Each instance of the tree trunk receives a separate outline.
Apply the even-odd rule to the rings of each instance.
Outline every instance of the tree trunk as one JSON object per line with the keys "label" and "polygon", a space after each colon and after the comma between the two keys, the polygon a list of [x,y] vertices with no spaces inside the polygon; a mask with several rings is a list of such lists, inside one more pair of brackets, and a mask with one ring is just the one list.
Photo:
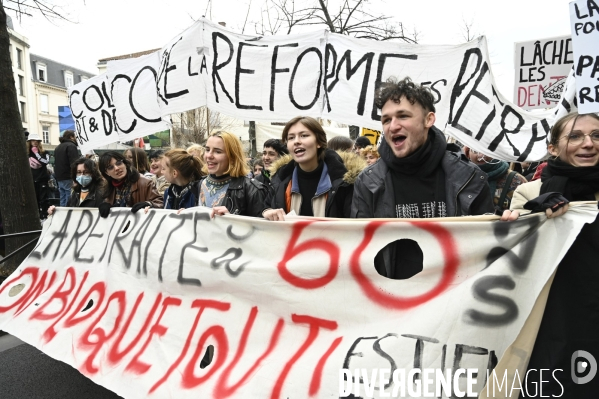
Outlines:
{"label": "tree trunk", "polygon": [[[5,234],[36,230],[40,229],[40,221],[32,175],[28,163],[26,146],[18,103],[9,50],[9,36],[6,24],[7,20],[5,11],[0,0],[0,210]],[[13,272],[29,253],[34,246],[30,246],[6,262],[0,265],[0,281]],[[7,255],[36,237],[31,235],[9,239],[5,241]],[[24,59],[26,69],[29,66]]]}

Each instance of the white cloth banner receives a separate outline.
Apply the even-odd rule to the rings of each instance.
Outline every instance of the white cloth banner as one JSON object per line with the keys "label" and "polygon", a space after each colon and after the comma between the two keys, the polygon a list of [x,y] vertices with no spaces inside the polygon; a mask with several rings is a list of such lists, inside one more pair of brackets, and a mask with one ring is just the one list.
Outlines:
{"label": "white cloth banner", "polygon": [[[163,116],[203,106],[245,120],[284,122],[298,115],[307,115],[380,130],[380,115],[374,104],[375,90],[389,77],[394,76],[400,79],[408,76],[418,83],[430,86],[436,100],[437,126],[472,148],[491,156],[510,161],[538,160],[546,155],[546,140],[557,110],[533,114],[514,105],[497,91],[490,68],[486,39],[482,38],[465,44],[452,46],[431,46],[357,39],[324,31],[293,35],[258,37],[237,34],[203,19],[174,38],[155,55],[140,59],[136,74],[122,64],[109,64],[106,86],[111,88],[118,76],[127,76],[117,83],[123,88],[112,94],[123,99],[111,98],[119,116],[121,107],[125,107],[137,117],[138,125],[130,127],[129,136],[140,136],[159,118],[138,111],[136,101],[144,100],[144,108],[157,103]],[[94,107],[78,107],[73,111],[79,136],[85,133],[85,123],[98,112]],[[80,101],[80,94],[91,83],[83,82],[70,89],[70,95]],[[90,137],[88,133],[85,144],[105,138],[99,134]],[[565,108],[572,108],[572,100],[564,99]],[[106,125],[111,119],[96,119],[97,123]],[[144,78],[128,84],[141,74]],[[154,63],[159,56],[159,67]]]}
{"label": "white cloth banner", "polygon": [[[264,142],[270,139],[276,139],[281,140],[283,128],[283,126],[269,125],[264,124],[256,123],[256,145],[259,150],[263,148]],[[335,127],[329,127],[323,126],[323,130],[325,131],[328,141],[329,140],[337,136],[349,137],[349,130],[347,127],[343,128]]]}
{"label": "white cloth banner", "polygon": [[599,112],[599,1],[589,0],[582,1],[578,0],[569,3],[572,35],[572,39],[574,47],[576,78],[577,97],[579,109],[581,113],[595,113]]}
{"label": "white cloth banner", "polygon": [[[177,214],[163,210],[133,214],[128,210],[113,209],[108,219],[101,219],[95,210],[60,209],[45,223],[40,242],[29,256],[0,288],[0,328],[76,368],[94,381],[127,398],[308,398],[338,397],[346,384],[341,372],[385,370],[448,369],[456,382],[451,391],[465,391],[466,379],[458,375],[458,369],[477,370],[478,377],[471,389],[479,392],[486,383],[486,370],[494,367],[521,330],[539,294],[582,227],[597,218],[596,204],[572,206],[565,216],[549,220],[539,213],[510,223],[488,221],[490,217],[422,220],[336,220],[298,219],[282,223],[237,216],[210,218],[208,208],[196,208]],[[378,251],[390,242],[407,239],[423,253],[423,271],[408,280],[391,280],[377,275],[372,262]],[[400,388],[397,381],[377,382],[374,393],[366,394],[374,381],[364,377],[349,386],[358,397],[384,397]],[[208,345],[214,346],[214,358],[206,368],[199,367]],[[415,381],[427,384],[421,374],[403,381],[412,389]]]}

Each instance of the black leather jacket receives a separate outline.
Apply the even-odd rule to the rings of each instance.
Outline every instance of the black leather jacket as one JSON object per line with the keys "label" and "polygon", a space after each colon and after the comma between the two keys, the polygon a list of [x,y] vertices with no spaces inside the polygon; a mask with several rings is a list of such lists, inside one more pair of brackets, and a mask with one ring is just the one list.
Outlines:
{"label": "black leather jacket", "polygon": [[266,209],[265,200],[268,193],[267,187],[253,178],[243,177],[232,178],[230,182],[224,199],[222,205],[226,207],[231,214],[255,217],[262,217],[262,212]]}

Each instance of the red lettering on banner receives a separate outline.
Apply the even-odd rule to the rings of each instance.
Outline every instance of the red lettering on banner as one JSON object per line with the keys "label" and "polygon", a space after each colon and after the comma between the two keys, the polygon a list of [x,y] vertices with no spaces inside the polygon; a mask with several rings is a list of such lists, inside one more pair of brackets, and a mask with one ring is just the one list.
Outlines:
{"label": "red lettering on banner", "polygon": [[[65,321],[64,326],[67,327],[71,327],[89,318],[97,312],[103,302],[105,296],[106,288],[106,284],[103,282],[97,282],[89,289],[85,297],[81,301],[71,314]],[[98,298],[97,302],[90,311],[86,311],[82,316],[77,316],[79,312],[83,311],[88,303],[93,300],[91,298],[94,293],[98,293]]]}
{"label": "red lettering on banner", "polygon": [[[182,387],[188,389],[193,388],[201,384],[210,378],[224,363],[228,354],[228,342],[225,330],[222,326],[212,326],[205,331],[200,338],[194,354],[185,368],[182,375]],[[202,376],[196,376],[195,371],[198,365],[198,361],[205,350],[205,342],[212,336],[216,341],[216,346],[214,350],[215,354],[211,365],[208,372]]]}
{"label": "red lettering on banner", "polygon": [[321,381],[322,377],[322,372],[327,361],[329,357],[334,351],[342,341],[343,337],[339,337],[334,340],[329,348],[323,355],[317,364],[312,377],[309,389],[309,395],[312,397],[317,394],[320,388]]}
{"label": "red lettering on banner", "polygon": [[406,309],[414,307],[424,303],[432,299],[444,291],[453,280],[456,274],[459,263],[459,259],[455,242],[449,231],[442,227],[440,223],[434,222],[423,222],[417,221],[410,222],[412,225],[428,232],[434,236],[440,244],[445,261],[441,279],[438,284],[426,293],[412,297],[402,297],[384,293],[370,281],[360,268],[360,258],[363,251],[369,244],[374,234],[379,227],[388,222],[380,221],[369,222],[365,229],[364,239],[356,249],[352,255],[350,261],[350,270],[362,290],[369,299],[383,307],[393,309]]}
{"label": "red lettering on banner", "polygon": [[[339,266],[340,250],[338,246],[330,241],[322,239],[311,239],[303,242],[302,244],[296,245],[300,235],[305,228],[313,222],[309,221],[302,221],[294,224],[293,229],[292,236],[282,259],[277,266],[279,273],[283,279],[292,285],[300,288],[309,289],[314,289],[324,286],[334,279],[337,273]],[[325,275],[318,278],[308,279],[296,276],[287,269],[287,263],[293,258],[303,252],[316,249],[320,249],[329,255],[330,259],[329,269]]]}
{"label": "red lettering on banner", "polygon": [[[10,310],[16,306],[25,302],[33,295],[33,292],[39,291],[38,277],[39,275],[39,268],[35,267],[28,267],[23,270],[21,274],[13,279],[7,281],[0,286],[0,294],[7,288],[27,275],[31,275],[31,282],[27,291],[18,297],[17,300],[10,305],[6,306],[0,306],[0,313],[4,313]],[[47,274],[46,270],[43,275],[45,281],[45,277]]]}
{"label": "red lettering on banner", "polygon": [[[66,271],[65,277],[62,283],[45,304],[36,311],[29,319],[33,319],[48,320],[56,317],[56,318],[52,325],[45,330],[42,336],[42,340],[47,343],[51,341],[56,336],[57,332],[55,328],[58,323],[62,320],[71,309],[77,298],[88,276],[89,272],[85,272],[82,280],[78,287],[75,295],[72,300],[69,300],[69,296],[77,284],[76,279],[75,268],[69,267]],[[61,307],[59,311],[53,314],[44,314],[43,312],[46,306],[49,306],[55,299],[61,301]],[[64,290],[64,286],[67,280],[67,277],[70,277],[70,285],[68,289]]]}
{"label": "red lettering on banner", "polygon": [[129,328],[131,323],[144,296],[143,292],[138,295],[138,296],[130,315],[110,349],[107,356],[108,362],[112,364],[115,364],[121,361],[141,340],[141,338],[145,333],[148,328],[150,323],[162,300],[162,294],[158,294],[156,298],[153,306],[142,327],[138,332],[136,336],[123,351],[119,350],[119,346]]}
{"label": "red lettering on banner", "polygon": [[153,336],[156,335],[160,337],[165,335],[169,327],[159,324],[166,311],[169,306],[180,306],[182,302],[182,299],[171,297],[166,297],[163,302],[161,311],[157,319],[151,328],[147,339],[142,347],[132,359],[126,368],[126,370],[136,374],[142,374],[146,372],[150,369],[151,365],[143,362],[139,360],[140,357],[147,348],[151,341]]}
{"label": "red lettering on banner", "polygon": [[299,324],[309,324],[309,332],[307,337],[303,344],[285,365],[276,382],[271,395],[271,399],[279,399],[285,380],[292,367],[307,350],[316,339],[320,328],[323,328],[331,330],[335,330],[338,324],[334,321],[326,320],[309,316],[292,314],[292,322]]}
{"label": "red lettering on banner", "polygon": [[[83,370],[88,373],[93,374],[97,373],[100,370],[93,363],[96,356],[106,342],[111,339],[118,329],[124,314],[126,307],[126,293],[121,290],[111,294],[105,305],[103,310],[96,319],[79,338],[80,345],[93,347],[93,349],[86,359],[83,365]],[[95,327],[100,323],[101,323],[113,300],[118,301],[118,314],[114,319],[114,325],[109,334],[101,327]],[[94,335],[95,340],[89,340]]]}
{"label": "red lettering on banner", "polygon": [[150,389],[149,393],[153,392],[165,382],[180,363],[184,359],[191,344],[192,339],[202,314],[203,314],[204,310],[208,308],[223,311],[228,311],[231,304],[212,300],[194,300],[191,306],[193,308],[199,308],[192,326],[184,345],[182,352],[175,362],[171,365],[163,377],[158,380]]}
{"label": "red lettering on banner", "polygon": [[269,344],[267,348],[264,352],[254,363],[238,382],[229,386],[228,381],[230,374],[234,369],[242,356],[245,350],[249,334],[255,321],[258,310],[255,305],[251,311],[241,336],[237,351],[233,359],[220,376],[216,384],[214,395],[217,398],[225,398],[234,394],[255,372],[260,366],[263,360],[270,355],[277,344],[284,325],[284,320],[280,317],[271,336]]}
{"label": "red lettering on banner", "polygon": [[33,286],[31,290],[28,290],[27,294],[27,298],[23,300],[14,316],[20,315],[19,314],[30,305],[53,284],[57,274],[55,270],[52,274],[50,280],[46,287],[46,279],[49,271],[45,270],[40,278],[38,283]]}

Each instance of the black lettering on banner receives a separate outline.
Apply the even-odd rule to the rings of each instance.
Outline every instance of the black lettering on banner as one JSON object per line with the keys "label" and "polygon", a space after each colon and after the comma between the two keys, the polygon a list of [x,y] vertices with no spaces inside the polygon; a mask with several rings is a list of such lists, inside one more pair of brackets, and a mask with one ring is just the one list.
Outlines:
{"label": "black lettering on banner", "polygon": [[[104,103],[104,98],[100,89],[95,85],[90,85],[89,87],[84,90],[82,99],[84,104],[88,109],[90,111],[95,112],[99,110],[103,107]],[[95,91],[97,95],[100,100],[100,104],[95,108],[94,108],[89,104],[88,99],[88,92],[92,89]]]}
{"label": "black lettering on banner", "polygon": [[475,137],[475,139],[480,141],[484,135],[484,132],[485,134],[487,128],[494,119],[496,115],[496,108],[494,104],[492,111],[487,115],[487,116],[481,125]]}
{"label": "black lettering on banner", "polygon": [[[324,82],[325,88],[329,87],[328,86],[327,80],[335,76],[337,58],[337,54],[333,45],[327,42],[325,49],[325,75]],[[326,88],[324,92],[328,112],[331,112],[332,108],[331,108],[329,99],[328,94],[328,90]],[[331,65],[329,61],[331,55],[333,59],[332,66],[329,74],[329,65]]]}
{"label": "black lettering on banner", "polygon": [[[79,136],[80,139],[86,142],[89,141],[89,140],[85,126],[85,122],[86,116],[82,116],[81,118],[77,120],[77,125]],[[83,132],[83,134],[81,134],[81,129]],[[81,124],[79,124],[79,121],[81,121]]]}
{"label": "black lettering on banner", "polygon": [[[187,72],[188,70],[188,76],[192,77],[193,76],[197,76],[200,74],[197,72],[191,72],[191,64],[192,58],[190,55],[188,58],[188,67]],[[205,58],[204,59],[205,61]]]}
{"label": "black lettering on banner", "polygon": [[553,44],[553,48],[555,49],[556,45],[556,41],[550,40],[548,40],[543,46],[543,52],[542,50],[543,55],[542,59],[543,59],[544,64],[549,65],[551,64],[550,60],[547,59],[547,47],[552,44]]}
{"label": "black lettering on banner", "polygon": [[434,100],[434,104],[436,104],[440,102],[442,98],[441,92],[434,87],[439,83],[443,83],[443,86],[447,86],[447,80],[445,79],[439,79],[440,80],[438,80],[434,82],[427,81],[429,82],[422,82],[420,85],[425,86],[429,85],[431,90],[432,91],[435,98]]}
{"label": "black lettering on banner", "polygon": [[167,83],[168,73],[177,69],[177,65],[169,65],[170,60],[170,56],[173,49],[182,39],[181,36],[171,47],[169,50],[165,50],[162,56],[162,64],[160,73],[156,80],[158,83],[164,75],[164,82],[163,86],[164,94],[164,98],[161,93],[158,89],[158,94],[165,104],[168,104],[169,99],[180,97],[190,92],[186,89],[173,93],[168,93],[167,87]]}
{"label": "black lettering on banner", "polygon": [[277,68],[276,64],[278,56],[278,52],[280,47],[298,47],[298,43],[289,43],[291,44],[279,45],[274,46],[271,64],[271,84],[270,93],[269,110],[274,112],[274,104],[276,76],[277,73],[288,73],[290,68]]}
{"label": "black lettering on banner", "polygon": [[345,73],[346,80],[349,81],[352,77],[362,65],[366,61],[366,65],[359,98],[357,106],[357,114],[362,116],[364,113],[366,96],[367,92],[373,58],[374,58],[374,52],[370,52],[361,57],[353,67],[351,65],[351,50],[347,50],[341,58],[336,68],[335,80],[327,87],[327,91],[331,92],[339,80],[339,75],[342,65],[345,63],[346,68]]}
{"label": "black lettering on banner", "polygon": [[[471,136],[473,132],[458,123],[471,97],[474,96],[486,104],[490,104],[490,99],[480,92],[477,89],[484,76],[489,70],[487,63],[483,61],[482,52],[477,48],[472,48],[465,52],[464,56],[458,77],[452,91],[450,102],[450,108],[448,122],[449,125]],[[472,88],[468,93],[454,116],[453,111],[458,98],[460,98],[465,89],[475,76],[477,77]],[[476,65],[473,72],[463,84],[461,84],[463,78],[470,61],[471,56],[476,57]],[[491,119],[487,117],[484,122],[490,123]],[[487,126],[483,125],[480,129],[484,131]],[[495,114],[495,108],[491,113]],[[478,132],[477,137],[482,133]]]}
{"label": "black lettering on banner", "polygon": [[[381,53],[378,60],[377,73],[374,90],[377,92],[382,82],[383,71],[387,58],[395,58],[413,60],[417,60],[419,55],[413,54],[412,55],[406,54]],[[371,114],[371,119],[375,121],[381,121],[381,117],[376,106],[373,101],[373,106]]]}
{"label": "black lettering on banner", "polygon": [[137,224],[140,218],[140,213],[135,213],[135,214],[128,212],[121,225],[113,241],[112,250],[111,250],[108,258],[108,262],[111,262],[113,255],[118,252],[123,259],[125,268],[126,267],[127,271],[130,268],[133,257],[133,251],[135,246],[140,244],[135,242],[135,238],[132,243],[129,249],[129,253],[127,255],[124,247],[121,243],[126,237],[134,231],[134,229],[129,227],[132,223]]}
{"label": "black lettering on banner", "polygon": [[[226,95],[229,99],[231,103],[235,102],[226,89],[220,76],[217,72],[229,63],[232,59],[234,52],[234,48],[232,42],[223,34],[219,32],[213,32],[212,35],[213,49],[214,53],[213,60],[212,77],[213,89],[215,97],[216,102],[219,103],[219,99],[216,88],[216,82],[217,78],[221,88]],[[229,53],[226,61],[218,64],[218,53],[217,38],[221,38],[223,40],[228,44],[229,48]]]}
{"label": "black lettering on banner", "polygon": [[246,240],[252,236],[256,229],[253,225],[250,225],[250,230],[247,234],[243,235],[238,235],[232,232],[232,225],[229,225],[226,230],[226,233],[228,237],[232,240],[240,243]]}
{"label": "black lettering on banner", "polygon": [[[488,148],[491,151],[495,151],[500,143],[504,137],[512,148],[515,156],[519,156],[520,152],[511,142],[506,134],[515,134],[519,133],[521,128],[524,124],[524,118],[515,110],[510,106],[506,105],[502,112],[500,121],[500,125],[502,129],[498,136],[492,141]],[[509,114],[512,114],[518,120],[517,124],[512,130],[508,130],[505,125],[506,124],[506,120]]]}
{"label": "black lettering on banner", "polygon": [[[218,269],[223,263],[225,266],[225,271],[232,277],[236,277],[240,275],[243,271],[249,262],[249,261],[245,262],[238,266],[236,270],[231,270],[230,264],[234,261],[238,259],[242,256],[243,252],[241,248],[229,248],[220,256],[213,259],[210,264],[213,269]],[[224,259],[230,255],[233,255],[233,257],[229,259]]]}
{"label": "black lettering on banner", "polygon": [[[453,370],[457,370],[462,368],[461,362],[464,354],[484,356],[489,354],[489,350],[485,348],[480,347],[476,347],[462,344],[456,344],[454,355]],[[479,373],[472,373],[472,377],[477,378]],[[482,373],[485,375],[486,379],[486,373]]]}
{"label": "black lettering on banner", "polygon": [[193,285],[197,286],[201,286],[201,280],[194,278],[187,278],[183,276],[183,273],[185,252],[188,248],[196,250],[200,252],[207,252],[209,248],[197,245],[196,244],[198,235],[197,230],[199,222],[210,222],[210,217],[208,213],[194,213],[194,234],[192,239],[182,247],[181,254],[179,262],[179,266],[177,280],[180,284]]}
{"label": "black lettering on banner", "polygon": [[[101,262],[104,258],[108,251],[108,248],[112,246],[112,242],[114,242],[114,236],[113,231],[119,220],[123,218],[123,222],[121,225],[121,231],[127,220],[127,218],[131,213],[127,211],[123,212],[117,212],[114,210],[110,212],[109,217],[110,218],[114,219],[109,231],[104,249],[102,254],[97,262]],[[89,237],[96,236],[101,237],[101,235],[96,235],[92,233]],[[110,255],[112,251],[110,251],[109,254]]]}
{"label": "black lettering on banner", "polygon": [[[319,49],[315,47],[310,47],[302,52],[299,56],[294,67],[291,77],[289,85],[289,97],[291,101],[295,107],[301,110],[307,110],[311,108],[317,101],[320,95],[320,91],[323,73],[322,68],[322,55]],[[311,52],[315,52],[318,57],[319,61],[319,74],[318,81],[316,85],[316,92],[314,98],[308,105],[304,106],[299,105],[295,100],[293,93],[293,85],[298,68],[304,56]]]}
{"label": "black lettering on banner", "polygon": [[38,248],[29,255],[35,259],[41,259],[43,255],[43,257],[47,257],[51,249],[55,243],[57,244],[52,258],[52,262],[56,260],[60,249],[63,245],[64,239],[68,237],[68,227],[71,217],[73,211],[69,210],[66,217],[65,221],[58,232],[52,232],[53,237],[44,249]]}
{"label": "black lettering on banner", "polygon": [[154,82],[156,82],[157,75],[155,70],[150,66],[145,66],[140,69],[134,78],[130,88],[129,97],[129,103],[133,112],[137,117],[146,122],[156,123],[161,121],[161,117],[156,118],[152,119],[147,118],[139,113],[135,107],[133,99],[133,94],[137,81],[140,76],[145,70],[149,70],[153,74],[154,78]]}
{"label": "black lettering on banner", "polygon": [[[402,334],[402,337],[411,338],[416,340],[415,348],[414,361],[414,369],[418,369],[422,370],[422,363],[424,347],[424,342],[434,343],[436,344],[440,342],[437,339],[433,338],[416,335],[408,334]],[[421,373],[415,373],[413,381],[420,378]]]}
{"label": "black lettering on banner", "polygon": [[544,135],[539,136],[538,127],[538,123],[534,123],[532,126],[532,136],[525,150],[522,154],[517,161],[521,162],[525,161],[528,156],[531,152],[533,148],[535,143],[541,141],[545,141],[545,145],[549,144],[548,143],[548,138],[550,131],[550,127],[545,117],[540,123],[544,131]]}
{"label": "black lettering on banner", "polygon": [[520,66],[532,66],[533,64],[533,62],[528,63],[524,62],[524,54],[525,48],[523,47],[521,47],[520,58]]}
{"label": "black lettering on banner", "polygon": [[252,105],[244,105],[240,103],[240,76],[243,72],[243,74],[255,74],[255,70],[249,69],[245,69],[241,67],[241,62],[242,50],[244,46],[259,47],[269,47],[266,45],[257,45],[248,43],[240,42],[238,47],[236,63],[235,86],[235,104],[238,109],[251,109],[260,110],[264,109],[260,106]]}
{"label": "black lettering on banner", "polygon": [[[168,215],[163,215],[160,220],[149,239],[146,245],[146,248],[144,252],[143,263],[143,267],[142,271],[144,276],[147,276],[147,266],[149,258],[148,254],[152,243],[154,239],[158,234],[161,230],[160,229],[161,225]],[[138,267],[137,274],[140,274],[140,271]]]}
{"label": "black lettering on banner", "polygon": [[[113,117],[114,125],[116,132],[120,131],[124,133],[129,133],[133,131],[137,123],[137,119],[133,119],[133,121],[128,129],[124,129],[119,125],[117,120],[116,113],[117,109],[115,108],[112,113]],[[110,94],[112,98],[115,84],[118,80],[122,79],[126,80],[130,84],[132,79],[128,76],[123,74],[117,74],[113,79],[111,84]]]}
{"label": "black lettering on banner", "polygon": [[69,95],[69,106],[72,112],[73,117],[76,119],[77,119],[81,117],[83,113],[83,111],[82,111],[77,115],[73,112],[73,108],[72,101],[73,97],[77,94],[81,94],[78,90],[73,90],[71,93],[70,97]]}
{"label": "black lettering on banner", "polygon": [[[389,333],[384,336],[376,340],[373,344],[373,350],[380,356],[388,361],[390,366],[390,375],[392,376],[394,372],[398,368],[393,358],[386,352],[381,348],[380,341],[386,338],[391,337],[396,337],[397,339],[397,334]],[[390,378],[388,384],[385,384],[383,388],[385,390],[393,385],[393,380],[394,379]]]}
{"label": "black lettering on banner", "polygon": [[113,124],[112,117],[109,112],[103,109],[101,113],[102,117],[102,122],[104,130],[105,135],[108,136],[112,134],[113,128]]}
{"label": "black lettering on banner", "polygon": [[[92,212],[88,210],[84,210],[81,215],[78,223],[72,238],[69,242],[62,254],[60,258],[64,258],[67,253],[73,244],[74,246],[74,257],[78,262],[89,263],[93,262],[93,256],[90,258],[84,258],[80,257],[82,246],[83,248],[84,243],[80,246],[79,240],[91,229],[94,219]],[[80,232],[80,228],[84,219],[87,219],[88,222],[86,227]]]}
{"label": "black lettering on banner", "polygon": [[[355,340],[350,347],[345,357],[343,364],[342,369],[350,370],[350,363],[351,357],[364,357],[364,354],[361,352],[354,352],[358,344],[363,340],[374,340],[378,339],[377,335],[372,337],[360,337]],[[359,382],[362,383],[363,381],[361,377],[359,377]],[[353,375],[352,377],[351,376],[353,382]],[[344,374],[344,379],[346,378]]]}
{"label": "black lettering on banner", "polygon": [[[148,230],[149,226],[156,214],[155,212],[150,212],[140,225],[130,245],[129,254],[129,259],[133,259],[133,252],[137,246],[137,268],[136,268],[138,275],[140,272],[141,264],[141,260],[144,259],[144,267],[147,260],[147,250],[150,246],[150,243],[145,244],[146,252],[144,258],[142,258],[142,243],[145,236]],[[125,265],[127,269],[131,269],[130,268],[132,261]],[[136,219],[136,225],[137,223],[137,217]]]}
{"label": "black lettering on banner", "polygon": [[186,220],[191,220],[193,216],[190,212],[185,214],[178,215],[174,214],[169,215],[169,218],[174,218],[179,219],[179,224],[173,229],[169,233],[166,239],[162,253],[159,261],[158,274],[158,278],[161,283],[163,280],[162,273],[162,269],[167,249],[171,238],[176,231],[180,229],[184,225]]}
{"label": "black lettering on banner", "polygon": [[[108,95],[106,87],[106,81],[103,81],[101,86],[102,88],[102,93],[107,102],[107,106],[110,108],[114,108],[114,106],[111,100],[111,97]],[[111,94],[112,96],[112,93]]]}
{"label": "black lettering on banner", "polygon": [[503,312],[498,314],[496,312],[492,313],[487,313],[474,309],[468,309],[465,313],[465,322],[472,324],[482,325],[492,327],[502,326],[513,322],[517,317],[519,312],[516,304],[513,299],[506,295],[501,295],[491,292],[494,289],[514,290],[515,286],[514,280],[508,276],[485,276],[480,278],[473,284],[472,289],[474,298],[484,303],[502,308]]}
{"label": "black lettering on banner", "polygon": [[207,73],[207,66],[206,57],[207,56],[203,55],[200,70],[200,75],[205,69]]}
{"label": "black lettering on banner", "polygon": [[91,133],[92,133],[96,132],[99,128],[98,127],[98,123],[97,125],[95,117],[91,117],[89,120],[89,124],[90,124],[89,128]]}

